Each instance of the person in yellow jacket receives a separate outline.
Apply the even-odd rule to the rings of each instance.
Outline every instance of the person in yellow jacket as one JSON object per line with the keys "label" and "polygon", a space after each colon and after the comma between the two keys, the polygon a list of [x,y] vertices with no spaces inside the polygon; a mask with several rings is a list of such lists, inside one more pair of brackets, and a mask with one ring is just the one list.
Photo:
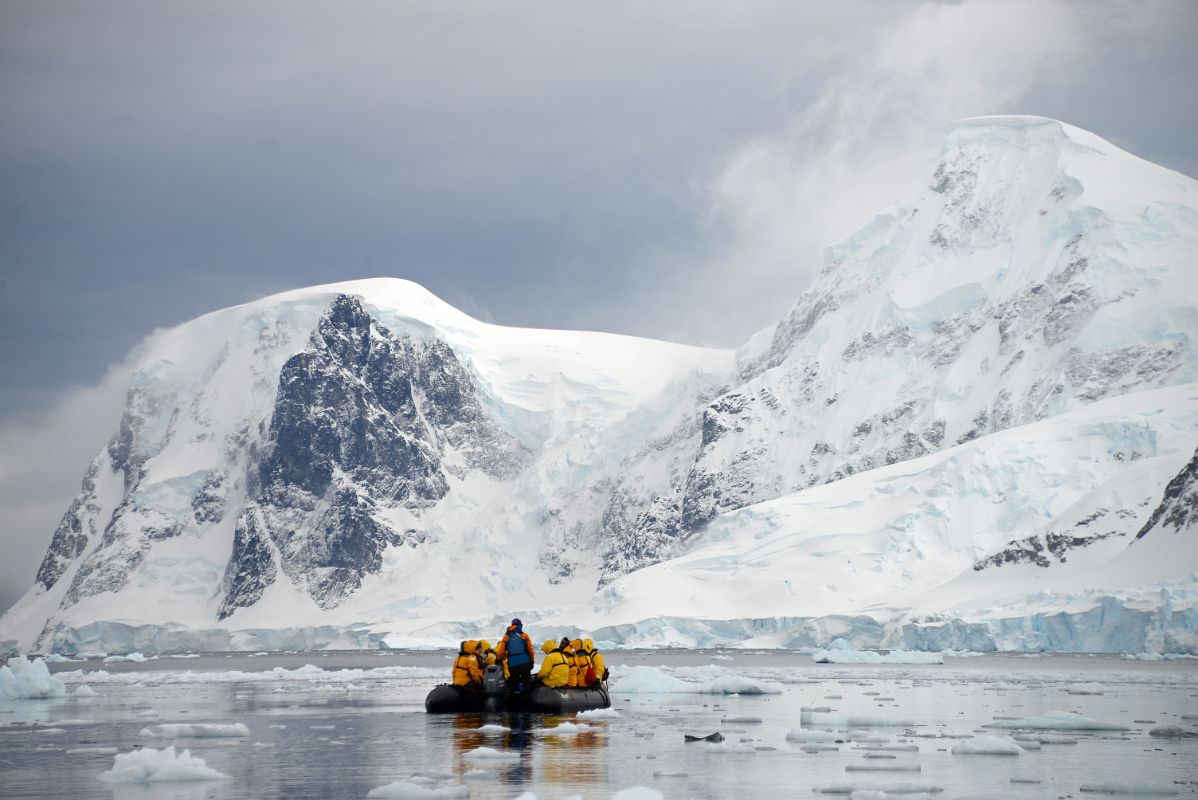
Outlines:
{"label": "person in yellow jacket", "polygon": [[552,640],[547,640],[542,646],[542,651],[546,654],[539,671],[537,677],[543,685],[556,688],[566,687],[569,681],[570,671],[570,664],[568,658]]}
{"label": "person in yellow jacket", "polygon": [[563,637],[558,644],[558,648],[566,659],[569,670],[567,687],[576,687],[580,685],[581,681],[581,676],[579,672],[575,657],[575,652],[568,637]]}
{"label": "person in yellow jacket", "polygon": [[486,640],[480,640],[478,644],[480,655],[480,660],[483,666],[489,666],[497,663],[497,657],[490,643]]}
{"label": "person in yellow jacket", "polygon": [[570,644],[574,653],[573,659],[577,672],[577,682],[575,685],[579,687],[588,687],[590,684],[587,680],[587,674],[591,664],[588,654],[584,650],[582,639],[574,639]]}
{"label": "person in yellow jacket", "polygon": [[476,651],[478,643],[475,639],[461,642],[460,649],[453,666],[453,685],[460,686],[481,685],[483,678],[483,672]]}
{"label": "person in yellow jacket", "polygon": [[607,673],[602,654],[596,649],[592,640],[588,638],[583,640],[583,647],[586,652],[597,677],[598,681],[603,682],[607,677]]}

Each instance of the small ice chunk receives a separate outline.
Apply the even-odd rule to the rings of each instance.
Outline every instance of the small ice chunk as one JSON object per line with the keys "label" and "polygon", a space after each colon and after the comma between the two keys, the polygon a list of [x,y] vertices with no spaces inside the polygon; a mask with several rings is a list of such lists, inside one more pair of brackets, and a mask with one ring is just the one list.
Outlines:
{"label": "small ice chunk", "polygon": [[1198,727],[1177,725],[1173,724],[1166,724],[1154,727],[1149,732],[1150,736],[1161,738],[1181,738],[1198,737]]}
{"label": "small ice chunk", "polygon": [[877,752],[918,752],[920,748],[916,745],[908,744],[895,745],[880,744],[864,744],[854,749]]}
{"label": "small ice chunk", "polygon": [[832,708],[827,706],[802,706],[800,709],[801,712],[830,713],[832,712]]}
{"label": "small ice chunk", "polygon": [[921,772],[921,767],[917,765],[893,764],[850,764],[845,766],[845,772]]}
{"label": "small ice chunk", "polygon": [[64,752],[68,755],[85,754],[92,754],[115,755],[119,750],[115,747],[83,747],[79,748],[68,749]]}
{"label": "small ice chunk", "polygon": [[624,673],[611,689],[618,693],[643,693],[654,694],[677,693],[718,694],[777,694],[781,692],[780,687],[764,684],[744,676],[731,674],[720,676],[705,682],[684,681],[657,668],[646,666],[636,666]]}
{"label": "small ice chunk", "polygon": [[89,698],[98,696],[98,693],[91,689],[88,685],[84,684],[76,688],[71,694],[73,697],[84,698]]}
{"label": "small ice chunk", "polygon": [[539,729],[539,732],[545,735],[567,736],[571,736],[586,732],[592,732],[596,730],[595,726],[565,722],[561,722],[553,727]]}
{"label": "small ice chunk", "polygon": [[478,732],[489,734],[501,734],[511,732],[512,728],[498,724],[485,724],[477,729]]}
{"label": "small ice chunk", "polygon": [[108,656],[103,659],[105,663],[141,663],[147,660],[146,656],[138,652],[134,652],[126,655],[112,655]]}
{"label": "small ice chunk", "polygon": [[576,714],[576,719],[595,720],[615,719],[620,717],[618,710],[611,708],[598,708],[589,710],[581,711]]}
{"label": "small ice chunk", "polygon": [[663,795],[655,790],[647,787],[639,786],[635,786],[618,791],[613,795],[612,800],[663,800]]}
{"label": "small ice chunk", "polygon": [[706,743],[707,748],[709,752],[720,754],[753,754],[757,752],[756,748],[749,744],[745,743],[734,743],[725,741],[721,742]]}
{"label": "small ice chunk", "polygon": [[483,746],[467,751],[462,755],[463,759],[471,761],[517,761],[520,757],[519,753],[511,751],[498,750],[490,747]]}
{"label": "small ice chunk", "polygon": [[814,651],[811,656],[816,663],[845,664],[944,664],[944,656],[938,652],[892,650],[885,654],[873,651],[863,651],[847,649],[830,649]]}
{"label": "small ice chunk", "polygon": [[802,745],[799,749],[804,752],[808,753],[831,752],[839,752],[839,746],[834,744],[828,744],[812,743]]}
{"label": "small ice chunk", "polygon": [[953,747],[951,751],[953,755],[973,754],[980,755],[1020,755],[1023,751],[1019,744],[1007,738],[985,735],[963,740]]}
{"label": "small ice chunk", "polygon": [[1080,683],[1066,688],[1067,693],[1073,695],[1103,695],[1107,688],[1102,684],[1095,682],[1088,682],[1086,683]]}
{"label": "small ice chunk", "polygon": [[227,724],[213,723],[169,723],[143,728],[138,735],[144,738],[227,738],[245,737],[250,735],[249,729],[242,723]]}
{"label": "small ice chunk", "polygon": [[114,756],[114,766],[99,775],[101,781],[113,783],[138,783],[174,781],[198,781],[230,779],[230,777],[209,767],[202,758],[191,756],[187,749],[177,754],[173,745],[161,750],[146,748]]}
{"label": "small ice chunk", "polygon": [[800,722],[803,727],[816,726],[839,727],[901,727],[914,725],[911,721],[883,716],[849,713],[842,714],[836,713],[808,712],[800,712]]}
{"label": "small ice chunk", "polygon": [[29,699],[44,699],[66,696],[66,688],[63,681],[51,675],[43,659],[39,658],[31,661],[22,656],[16,656],[8,659],[6,666],[0,666],[0,698],[16,700]]}
{"label": "small ice chunk", "polygon": [[730,717],[722,718],[721,722],[728,724],[758,724],[762,723],[762,718],[749,716],[737,716],[735,717]]}
{"label": "small ice chunk", "polygon": [[865,792],[878,792],[893,795],[922,794],[934,794],[944,792],[943,787],[924,784],[900,783],[855,783],[846,783],[834,784],[824,787],[816,787],[814,791],[823,794],[850,794],[859,795]]}
{"label": "small ice chunk", "polygon": [[387,800],[412,800],[454,798],[469,798],[468,787],[455,785],[436,788],[432,788],[410,780],[394,782],[371,790],[367,794],[367,798],[383,798]]}
{"label": "small ice chunk", "polygon": [[982,727],[987,728],[1035,730],[1103,731],[1127,731],[1131,729],[1126,726],[1096,721],[1072,712],[1056,711],[1042,716],[1007,719],[998,719]]}
{"label": "small ice chunk", "polygon": [[1171,796],[1179,794],[1178,790],[1171,785],[1134,781],[1113,781],[1101,783],[1081,785],[1080,792],[1119,795],[1146,795]]}
{"label": "small ice chunk", "polygon": [[785,737],[787,741],[799,743],[830,743],[847,741],[848,737],[844,734],[830,731],[817,730],[802,728],[792,729]]}

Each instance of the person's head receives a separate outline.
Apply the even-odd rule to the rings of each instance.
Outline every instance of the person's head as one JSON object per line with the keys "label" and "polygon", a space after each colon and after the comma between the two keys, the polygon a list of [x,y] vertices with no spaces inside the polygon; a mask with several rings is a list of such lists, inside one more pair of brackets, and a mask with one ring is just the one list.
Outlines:
{"label": "person's head", "polygon": [[510,625],[511,627],[520,628],[522,627],[522,621],[518,618],[512,618]]}
{"label": "person's head", "polygon": [[542,648],[543,652],[548,653],[554,650],[556,646],[553,640],[547,640],[543,643]]}
{"label": "person's head", "polygon": [[583,642],[583,646],[588,650],[594,650],[594,645],[592,639],[587,638],[582,640]]}
{"label": "person's head", "polygon": [[575,650],[581,650],[583,646],[583,642],[579,639],[571,640],[571,647]]}
{"label": "person's head", "polygon": [[570,641],[568,637],[563,637],[560,641],[558,645],[560,649],[568,649],[570,646]]}
{"label": "person's head", "polygon": [[462,647],[464,652],[470,653],[475,651],[477,647],[477,640],[468,640],[462,643]]}
{"label": "person's head", "polygon": [[490,650],[492,646],[487,640],[479,640],[478,646],[483,652]]}

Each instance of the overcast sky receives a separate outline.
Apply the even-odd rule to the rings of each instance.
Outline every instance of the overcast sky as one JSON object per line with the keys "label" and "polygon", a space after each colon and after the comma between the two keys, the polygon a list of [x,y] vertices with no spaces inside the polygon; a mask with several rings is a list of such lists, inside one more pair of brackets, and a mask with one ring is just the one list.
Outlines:
{"label": "overcast sky", "polygon": [[785,313],[818,267],[819,249],[920,188],[946,125],[959,117],[1004,113],[1042,114],[1090,129],[1132,152],[1193,176],[1198,174],[1198,2],[854,2],[350,3],[0,0],[0,429],[0,608],[24,591],[86,465],[116,425],[127,353],[150,330],[294,286],[381,275],[411,278],[476,317],[505,324],[614,331],[732,347]]}

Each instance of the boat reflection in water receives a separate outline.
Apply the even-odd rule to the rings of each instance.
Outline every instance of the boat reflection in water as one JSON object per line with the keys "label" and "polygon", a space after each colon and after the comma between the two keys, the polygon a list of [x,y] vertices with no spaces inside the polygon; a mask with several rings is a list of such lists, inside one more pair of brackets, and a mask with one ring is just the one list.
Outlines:
{"label": "boat reflection in water", "polygon": [[[587,724],[578,723],[571,717],[521,713],[506,714],[461,714],[449,716],[427,715],[428,725],[439,726],[447,722],[451,725],[454,757],[452,770],[460,779],[472,770],[488,773],[487,782],[524,788],[536,785],[564,785],[607,781],[606,756],[607,734],[603,723]],[[474,754],[481,746],[519,757],[481,758]],[[554,728],[564,724],[562,731],[554,733]],[[504,730],[498,728],[482,729],[486,726],[502,726]]]}

